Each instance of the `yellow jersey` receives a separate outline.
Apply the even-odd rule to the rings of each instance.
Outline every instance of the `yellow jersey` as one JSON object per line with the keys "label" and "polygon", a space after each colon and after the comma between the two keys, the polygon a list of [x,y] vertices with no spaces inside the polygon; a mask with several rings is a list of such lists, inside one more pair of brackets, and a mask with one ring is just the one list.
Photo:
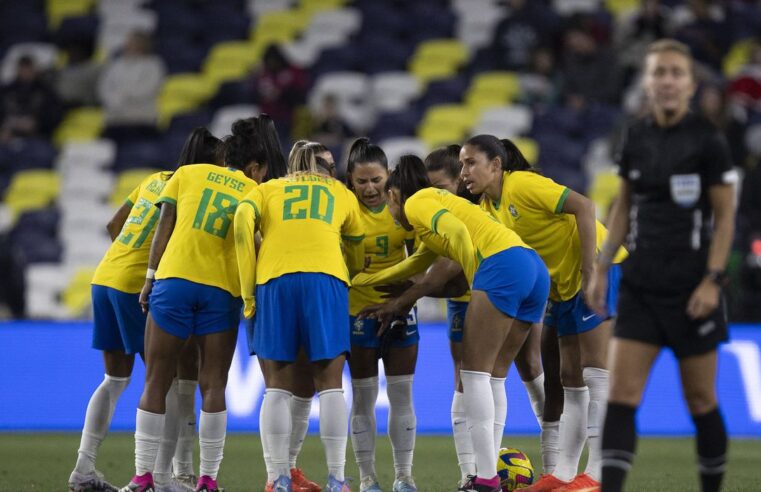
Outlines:
{"label": "yellow jersey", "polygon": [[[286,274],[298,272],[324,273],[335,277],[349,285],[349,274],[342,250],[342,239],[361,244],[364,237],[364,231],[360,217],[358,202],[354,194],[338,181],[328,176],[308,173],[301,173],[268,181],[255,189],[244,198],[236,213],[236,236],[239,220],[251,224],[255,221],[263,238],[256,257],[255,285],[260,285]],[[246,233],[245,237],[236,238],[242,251],[252,251],[253,234]],[[242,276],[247,272],[240,271]]]}
{"label": "yellow jersey", "polygon": [[480,261],[502,251],[516,246],[530,249],[515,232],[508,229],[482,210],[476,205],[445,190],[434,188],[426,188],[417,192],[404,203],[404,211],[408,221],[423,244],[438,255],[445,256],[460,263],[470,284]]}
{"label": "yellow jersey", "polygon": [[[573,298],[581,288],[581,245],[575,217],[562,211],[570,189],[534,172],[523,171],[503,172],[502,196],[499,202],[495,202],[484,196],[480,206],[503,224],[515,232],[540,255],[548,269],[551,279],[550,300],[563,301]],[[596,240],[598,253],[607,235],[607,229],[597,220],[596,227]],[[626,251],[621,247],[616,256],[614,262],[619,263],[627,256]]]}
{"label": "yellow jersey", "polygon": [[[413,242],[415,238],[414,233],[406,230],[394,220],[385,204],[375,210],[368,208],[360,202],[359,206],[360,216],[365,235],[364,242],[365,255],[370,257],[369,266],[363,270],[367,273],[375,273],[401,262],[406,256],[406,246],[408,242]],[[355,317],[361,310],[367,306],[384,302],[383,295],[372,287],[366,286],[362,287],[352,287],[349,292],[350,314]]]}
{"label": "yellow jersey", "polygon": [[114,240],[94,273],[92,283],[116,289],[128,293],[139,293],[144,285],[146,272],[151,244],[160,210],[153,205],[165,186],[170,175],[166,172],[158,172],[148,176],[130,193],[125,203],[131,207],[130,213],[124,224],[118,237]]}
{"label": "yellow jersey", "polygon": [[240,200],[257,186],[256,182],[246,176],[242,171],[210,164],[194,164],[180,167],[166,184],[156,203],[173,203],[177,208],[176,224],[155,274],[156,279],[179,278],[223,289],[236,297],[241,296],[232,224],[234,214]]}

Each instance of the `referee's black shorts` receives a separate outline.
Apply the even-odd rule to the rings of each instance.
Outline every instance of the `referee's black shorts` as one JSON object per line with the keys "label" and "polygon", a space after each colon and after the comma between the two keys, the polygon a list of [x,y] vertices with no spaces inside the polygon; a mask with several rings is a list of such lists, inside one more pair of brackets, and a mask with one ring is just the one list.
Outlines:
{"label": "referee's black shorts", "polygon": [[693,291],[676,294],[651,293],[645,289],[627,284],[624,279],[621,284],[619,296],[618,315],[614,330],[615,337],[634,340],[654,345],[670,347],[678,359],[703,354],[716,349],[719,344],[728,340],[728,333],[725,303],[723,297],[718,308],[706,318],[695,320],[686,315],[687,303]]}

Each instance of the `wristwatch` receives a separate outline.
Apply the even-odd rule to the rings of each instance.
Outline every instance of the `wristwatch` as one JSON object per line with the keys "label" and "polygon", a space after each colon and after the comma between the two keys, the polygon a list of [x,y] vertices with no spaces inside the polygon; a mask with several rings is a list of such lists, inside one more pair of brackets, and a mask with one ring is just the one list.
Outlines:
{"label": "wristwatch", "polygon": [[706,272],[706,275],[704,276],[718,286],[725,286],[728,282],[728,277],[727,273],[723,270],[710,270]]}

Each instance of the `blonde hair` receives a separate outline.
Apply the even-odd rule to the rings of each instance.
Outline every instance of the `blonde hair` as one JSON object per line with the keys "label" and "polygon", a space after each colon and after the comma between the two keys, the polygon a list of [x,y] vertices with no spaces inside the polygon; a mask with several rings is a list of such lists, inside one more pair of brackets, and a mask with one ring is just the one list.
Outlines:
{"label": "blonde hair", "polygon": [[695,77],[694,70],[694,61],[689,46],[681,42],[671,38],[663,38],[649,44],[646,53],[645,59],[652,54],[658,54],[670,52],[679,54],[683,56],[687,59],[690,68],[690,72],[694,78]]}
{"label": "blonde hair", "polygon": [[316,146],[309,142],[303,144],[297,147],[298,142],[291,151],[289,156],[288,167],[289,174],[300,173],[306,173],[319,174],[320,172],[316,157]]}

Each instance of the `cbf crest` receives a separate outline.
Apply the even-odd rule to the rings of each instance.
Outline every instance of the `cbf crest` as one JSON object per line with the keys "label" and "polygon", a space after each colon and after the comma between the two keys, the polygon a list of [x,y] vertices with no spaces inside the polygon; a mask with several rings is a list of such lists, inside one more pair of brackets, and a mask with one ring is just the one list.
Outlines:
{"label": "cbf crest", "polygon": [[508,208],[508,210],[511,215],[514,219],[517,219],[518,217],[518,212],[516,208],[513,204],[510,204]]}

